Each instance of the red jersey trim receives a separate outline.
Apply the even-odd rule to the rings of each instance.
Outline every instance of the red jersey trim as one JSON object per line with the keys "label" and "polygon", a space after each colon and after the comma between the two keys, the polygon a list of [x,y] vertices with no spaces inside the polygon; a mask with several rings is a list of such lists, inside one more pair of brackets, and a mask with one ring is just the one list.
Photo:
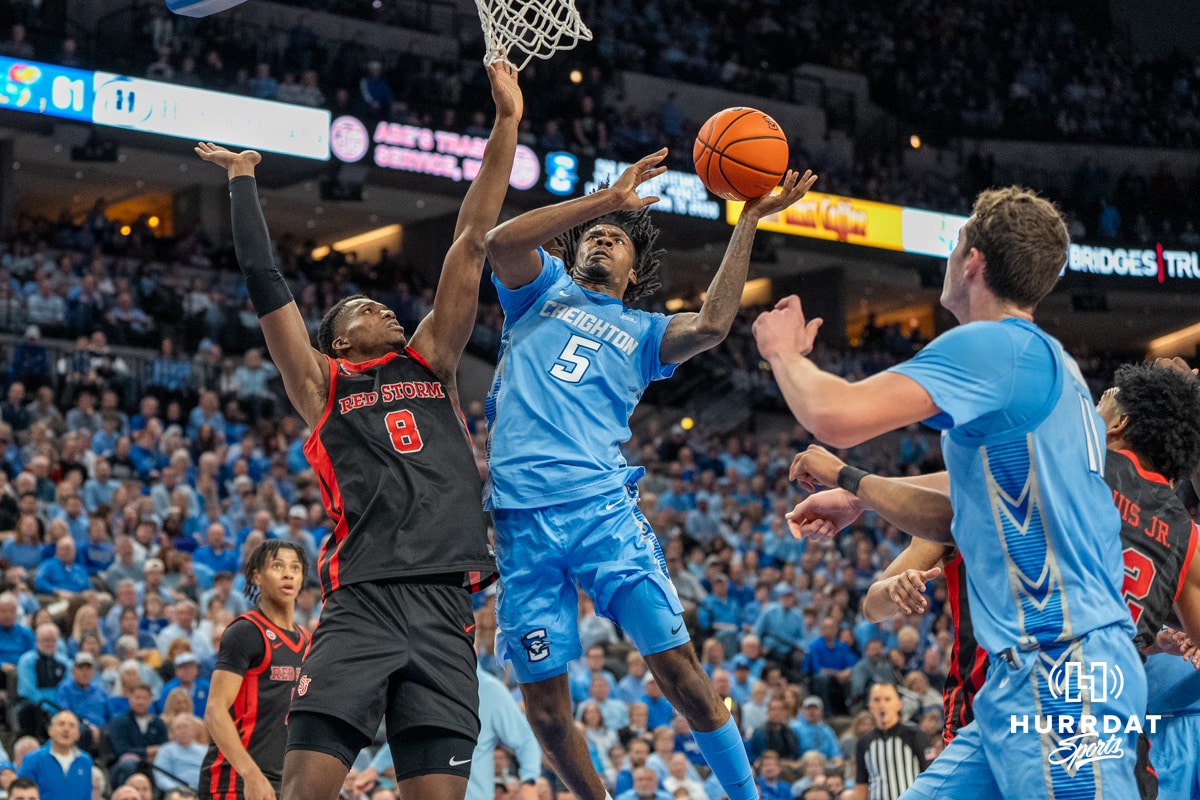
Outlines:
{"label": "red jersey trim", "polygon": [[1129,450],[1118,450],[1117,452],[1129,458],[1140,477],[1148,481],[1165,485],[1170,486],[1170,483],[1162,474],[1151,471],[1143,467],[1137,455],[1133,452]]}
{"label": "red jersey trim", "polygon": [[1183,562],[1176,591],[1173,599],[1177,602],[1186,584],[1192,561],[1197,549],[1198,528],[1193,522],[1186,555]]}
{"label": "red jersey trim", "polygon": [[[307,646],[307,632],[302,626],[296,625],[295,631],[290,633],[277,626],[264,614],[257,608],[242,615],[259,626],[260,630],[264,628],[273,631],[282,643],[286,647],[294,653],[301,653]],[[298,641],[293,645],[290,637],[295,633],[299,633]],[[266,641],[267,646],[271,647],[271,641]],[[264,640],[268,638],[264,632]]]}
{"label": "red jersey trim", "polygon": [[390,352],[381,357],[362,362],[354,362],[344,359],[338,359],[337,364],[341,367],[349,371],[358,373],[374,367],[388,363],[400,355],[396,352]]}

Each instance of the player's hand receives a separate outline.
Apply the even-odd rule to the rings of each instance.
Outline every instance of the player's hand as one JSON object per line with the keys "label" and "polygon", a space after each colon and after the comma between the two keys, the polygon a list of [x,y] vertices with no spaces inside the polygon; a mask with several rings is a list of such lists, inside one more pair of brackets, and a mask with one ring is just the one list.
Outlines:
{"label": "player's hand", "polygon": [[830,540],[841,530],[853,523],[862,513],[864,506],[858,498],[843,489],[831,489],[812,494],[799,503],[785,517],[790,531],[796,540],[807,537],[819,541]]}
{"label": "player's hand", "polygon": [[496,106],[497,119],[510,118],[518,121],[522,118],[524,105],[523,95],[519,86],[517,70],[505,58],[505,53],[501,51],[498,59],[485,67],[491,86],[493,100]]}
{"label": "player's hand", "polygon": [[194,149],[198,156],[207,161],[227,170],[228,177],[232,178],[241,175],[254,176],[254,168],[261,160],[261,155],[255,150],[246,150],[239,153],[235,153],[210,142],[200,142]]}
{"label": "player's hand", "polygon": [[789,479],[797,482],[809,492],[815,491],[818,486],[826,488],[836,488],[839,471],[847,464],[820,445],[810,445],[805,451],[797,454],[794,458],[789,471]]}
{"label": "player's hand", "polygon": [[244,776],[244,796],[246,800],[276,800],[276,795],[274,790],[270,783],[260,771],[257,775]]}
{"label": "player's hand", "polygon": [[368,794],[378,781],[378,771],[372,767],[368,767],[352,779],[351,787],[356,796]]}
{"label": "player's hand", "polygon": [[640,197],[637,193],[637,188],[647,181],[664,173],[667,168],[661,164],[668,154],[667,148],[663,148],[658,151],[641,159],[627,168],[612,185],[609,190],[619,204],[615,210],[624,210],[635,211],[659,201],[659,196]]}
{"label": "player's hand", "polygon": [[1165,628],[1157,633],[1155,643],[1162,652],[1171,655],[1182,657],[1190,663],[1195,668],[1200,668],[1200,647],[1193,643],[1184,631],[1169,628]]}
{"label": "player's hand", "polygon": [[788,170],[784,176],[782,193],[776,194],[770,194],[747,202],[742,212],[742,217],[748,217],[750,221],[756,222],[762,218],[778,212],[789,207],[801,199],[811,188],[818,178],[811,170],[806,170],[801,178],[794,170]]}
{"label": "player's hand", "polygon": [[940,576],[943,570],[939,567],[935,567],[929,570],[922,571],[914,569],[907,569],[883,582],[888,598],[897,605],[903,614],[922,613],[928,610],[929,604],[924,594],[925,583]]}
{"label": "player's hand", "polygon": [[752,329],[760,354],[768,360],[780,355],[792,354],[806,356],[812,351],[817,333],[824,320],[819,318],[806,322],[799,297],[795,295],[789,295],[778,302],[773,310],[760,314],[754,323]]}

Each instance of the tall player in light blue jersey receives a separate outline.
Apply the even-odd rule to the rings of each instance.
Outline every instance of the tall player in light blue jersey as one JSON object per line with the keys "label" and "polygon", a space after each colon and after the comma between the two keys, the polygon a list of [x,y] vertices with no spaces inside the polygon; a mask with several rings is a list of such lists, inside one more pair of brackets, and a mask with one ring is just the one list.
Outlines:
{"label": "tall player in light blue jersey", "polygon": [[[797,419],[820,440],[844,448],[920,420],[943,430],[942,447],[950,482],[953,539],[967,568],[968,592],[977,639],[992,656],[985,684],[975,700],[976,721],[962,729],[943,755],[971,767],[949,775],[933,796],[1131,800],[1139,795],[1135,783],[1136,731],[1127,728],[1144,723],[1146,679],[1133,642],[1134,628],[1122,595],[1123,568],[1119,516],[1104,478],[1105,429],[1075,362],[1031,320],[1035,307],[1054,286],[1067,255],[1068,233],[1055,207],[1032,193],[1015,187],[981,193],[948,261],[941,301],[963,325],[940,336],[908,362],[854,384],[822,371],[808,359],[820,320],[805,321],[798,297],[789,297],[754,323],[755,337]],[[839,475],[838,484],[853,492],[866,473],[848,466]],[[1092,718],[1098,733],[1079,731]],[[1120,731],[1103,732],[1108,717]]]}
{"label": "tall player in light blue jersey", "polygon": [[[724,340],[739,307],[758,219],[799,201],[816,177],[786,174],[781,194],[748,202],[700,311],[667,316],[635,310],[626,305],[656,288],[660,255],[647,208],[659,198],[637,196],[637,186],[664,172],[665,148],[627,168],[613,185],[586,196],[524,214],[489,232],[485,246],[506,316],[495,378],[487,403],[489,476],[484,501],[493,512],[502,585],[497,608],[499,645],[509,656],[524,694],[529,721],[559,776],[581,800],[603,800],[607,794],[572,718],[567,665],[582,654],[577,626],[577,581],[595,601],[596,612],[617,622],[636,643],[671,704],[687,717],[701,751],[732,800],[758,797],[744,747],[730,714],[710,686],[693,649],[653,531],[638,509],[635,483],[644,470],[626,465],[619,446],[631,436],[627,421],[650,381],[669,377],[678,364]],[[539,247],[557,237],[561,258]]]}

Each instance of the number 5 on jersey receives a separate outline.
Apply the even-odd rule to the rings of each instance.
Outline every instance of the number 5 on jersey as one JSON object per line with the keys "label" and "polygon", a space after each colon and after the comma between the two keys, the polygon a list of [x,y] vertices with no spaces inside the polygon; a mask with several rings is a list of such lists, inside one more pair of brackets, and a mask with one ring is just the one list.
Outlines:
{"label": "number 5 on jersey", "polygon": [[389,412],[385,418],[385,424],[393,446],[396,451],[402,454],[410,454],[420,451],[423,447],[423,442],[412,412],[406,409]]}
{"label": "number 5 on jersey", "polygon": [[564,349],[548,372],[553,376],[568,383],[578,383],[591,365],[588,357],[579,353],[580,349],[596,352],[601,349],[601,343],[576,335],[572,335]]}

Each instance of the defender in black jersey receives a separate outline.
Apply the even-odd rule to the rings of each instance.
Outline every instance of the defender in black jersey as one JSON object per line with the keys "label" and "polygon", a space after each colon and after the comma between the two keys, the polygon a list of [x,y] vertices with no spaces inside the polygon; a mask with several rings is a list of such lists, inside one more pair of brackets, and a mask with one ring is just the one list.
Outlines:
{"label": "defender in black jersey", "polygon": [[302,548],[288,541],[270,540],[260,545],[245,561],[246,595],[257,602],[254,609],[236,618],[222,635],[204,720],[212,741],[200,772],[199,796],[205,800],[272,800],[280,791],[286,736],[286,720],[293,692],[310,645],[309,632],[294,624],[295,601],[307,575],[307,558]]}
{"label": "defender in black jersey", "polygon": [[313,431],[305,449],[320,480],[324,505],[336,526],[320,553],[318,568],[326,599],[320,622],[298,680],[289,718],[282,793],[289,800],[335,800],[356,753],[373,738],[381,719],[385,718],[401,796],[435,800],[462,800],[479,725],[470,592],[496,580],[481,504],[481,484],[459,407],[455,373],[474,326],[486,234],[497,222],[512,169],[523,102],[514,68],[502,59],[487,67],[498,114],[477,176],[466,193],[431,311],[409,339],[391,310],[361,294],[338,301],[322,319],[314,349],[298,308],[275,264],[253,177],[260,155],[250,150],[237,155],[208,143],[195,148],[199,156],[226,169],[230,187],[235,250],[271,356],[282,376],[289,399]]}

